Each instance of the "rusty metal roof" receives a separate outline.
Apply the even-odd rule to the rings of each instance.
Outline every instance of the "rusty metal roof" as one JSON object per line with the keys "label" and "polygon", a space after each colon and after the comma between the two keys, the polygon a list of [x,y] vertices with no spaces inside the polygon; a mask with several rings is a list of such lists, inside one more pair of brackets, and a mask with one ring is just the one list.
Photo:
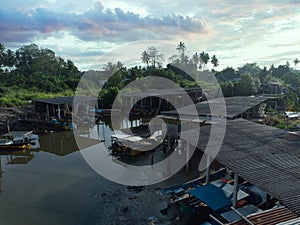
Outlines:
{"label": "rusty metal roof", "polygon": [[[255,214],[245,217],[249,220],[255,225],[276,225],[280,223],[293,220],[297,218],[297,215],[292,212],[284,207],[280,207]],[[241,219],[241,220],[234,222],[233,222],[228,225],[249,225],[245,220]]]}
{"label": "rusty metal roof", "polygon": [[[241,119],[227,121],[226,133],[220,150],[216,158],[217,161],[234,171],[241,177],[248,181],[282,201],[283,204],[300,216],[300,136],[291,134],[284,130],[271,127]],[[197,147],[204,152],[211,132],[210,126],[205,126],[200,128],[200,134]],[[197,139],[197,133],[193,130],[189,130],[187,136],[193,139]]]}

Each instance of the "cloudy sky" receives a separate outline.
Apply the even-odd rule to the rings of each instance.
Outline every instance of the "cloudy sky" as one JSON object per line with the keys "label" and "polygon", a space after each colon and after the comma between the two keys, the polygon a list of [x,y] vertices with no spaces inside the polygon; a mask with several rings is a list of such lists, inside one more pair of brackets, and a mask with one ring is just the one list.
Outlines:
{"label": "cloudy sky", "polygon": [[289,60],[291,65],[294,58],[300,58],[300,0],[257,0],[251,1],[229,0],[187,0],[183,1],[173,0],[104,0],[100,1],[90,0],[11,0],[7,1],[1,0],[0,9],[0,40],[6,47],[14,50],[25,44],[35,43],[44,48],[49,48],[55,51],[58,56],[73,60],[81,70],[89,69],[97,57],[131,43],[150,41],[153,45],[163,40],[174,44],[174,52],[169,54],[176,54],[176,47],[179,41],[183,41],[187,47],[189,53],[205,51],[211,55],[215,54],[220,62],[219,69],[229,66],[237,67],[249,62],[256,62],[260,65],[284,64]]}

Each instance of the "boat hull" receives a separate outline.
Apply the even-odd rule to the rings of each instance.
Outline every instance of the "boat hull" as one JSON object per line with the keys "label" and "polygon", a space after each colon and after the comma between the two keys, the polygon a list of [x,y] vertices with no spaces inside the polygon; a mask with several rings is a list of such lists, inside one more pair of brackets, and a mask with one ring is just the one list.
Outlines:
{"label": "boat hull", "polygon": [[27,144],[16,144],[4,145],[0,145],[0,151],[3,150],[17,150],[28,149],[30,148],[30,144],[29,143]]}

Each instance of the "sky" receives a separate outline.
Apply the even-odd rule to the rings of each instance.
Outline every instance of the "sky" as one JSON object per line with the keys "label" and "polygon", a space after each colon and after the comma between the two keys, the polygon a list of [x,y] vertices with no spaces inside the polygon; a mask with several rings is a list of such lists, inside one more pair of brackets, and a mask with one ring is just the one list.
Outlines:
{"label": "sky", "polygon": [[[43,48],[49,48],[55,52],[57,56],[72,60],[79,69],[84,71],[90,69],[98,58],[113,52],[117,59],[120,48],[128,50],[127,54],[137,54],[136,58],[141,58],[137,50],[141,51],[164,41],[168,42],[173,48],[168,48],[168,53],[163,52],[163,49],[159,49],[162,54],[171,55],[177,54],[176,47],[180,41],[184,42],[187,48],[186,52],[190,55],[196,52],[208,52],[210,56],[216,55],[220,62],[218,70],[229,66],[237,68],[247,63],[255,62],[261,66],[285,64],[288,60],[293,67],[293,60],[300,57],[300,0],[256,0],[252,1],[236,0],[187,0],[183,1],[173,0],[104,0],[100,1],[90,0],[8,0],[0,0],[0,42],[7,48],[14,50],[28,44],[34,43]],[[124,46],[136,46],[135,43],[140,43],[139,47],[133,53]]]}

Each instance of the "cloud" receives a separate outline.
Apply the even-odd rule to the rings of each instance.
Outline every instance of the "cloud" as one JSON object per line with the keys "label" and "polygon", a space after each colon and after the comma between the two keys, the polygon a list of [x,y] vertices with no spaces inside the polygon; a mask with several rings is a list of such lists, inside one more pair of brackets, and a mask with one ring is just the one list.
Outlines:
{"label": "cloud", "polygon": [[122,43],[130,41],[135,41],[149,39],[162,39],[170,37],[173,35],[193,33],[197,33],[206,32],[205,26],[208,26],[204,22],[196,18],[174,14],[170,14],[159,17],[157,16],[144,16],[131,12],[124,12],[121,8],[109,9],[105,9],[101,3],[96,3],[95,7],[81,14],[56,11],[45,8],[36,8],[23,11],[21,10],[0,8],[0,30],[6,35],[1,35],[2,42],[24,42],[29,41],[40,34],[49,34],[63,31],[67,31],[85,41],[100,40]]}

